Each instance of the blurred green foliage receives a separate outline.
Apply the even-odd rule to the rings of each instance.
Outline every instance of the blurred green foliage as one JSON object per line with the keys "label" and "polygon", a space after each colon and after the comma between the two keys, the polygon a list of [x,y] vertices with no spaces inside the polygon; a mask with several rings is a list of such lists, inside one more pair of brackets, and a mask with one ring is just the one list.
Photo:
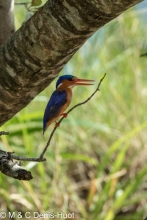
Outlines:
{"label": "blurred green foliage", "polygon": [[[106,25],[87,41],[64,68],[61,74],[72,74],[82,78],[95,79],[97,83],[106,71],[107,75],[102,84],[100,90],[88,103],[75,109],[62,123],[53,138],[50,146],[46,154],[47,161],[43,163],[24,163],[24,167],[31,170],[34,178],[29,182],[15,180],[1,174],[0,179],[1,188],[0,191],[0,206],[2,211],[14,211],[18,210],[23,213],[27,211],[31,212],[36,211],[45,213],[52,212],[75,213],[75,219],[86,220],[139,220],[147,216],[147,196],[146,192],[147,188],[147,162],[147,134],[147,117],[146,113],[147,107],[147,76],[146,72],[147,66],[147,59],[139,57],[140,53],[146,52],[147,29],[146,29],[143,15],[147,13],[146,10],[133,8]],[[44,137],[42,134],[42,119],[45,107],[51,94],[55,88],[55,81],[34,99],[30,104],[4,125],[1,129],[10,132],[10,136],[2,136],[0,144],[1,149],[9,151],[14,151],[18,155],[32,157],[38,157],[43,149],[53,128],[53,124],[46,132]],[[73,93],[73,100],[71,106],[86,99],[95,89],[97,85],[86,88],[80,87],[74,88]],[[22,5],[15,8],[16,27],[19,28],[23,20],[27,18],[27,11]]]}

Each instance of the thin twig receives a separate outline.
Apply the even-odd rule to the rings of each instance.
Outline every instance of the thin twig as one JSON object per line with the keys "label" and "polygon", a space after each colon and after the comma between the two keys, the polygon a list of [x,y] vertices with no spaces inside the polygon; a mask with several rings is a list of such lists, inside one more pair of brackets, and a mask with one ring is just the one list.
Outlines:
{"label": "thin twig", "polygon": [[[97,91],[99,91],[100,86],[106,75],[106,72],[103,77],[101,79],[96,89],[89,98],[82,102],[78,104],[77,104],[70,109],[69,110],[67,113],[68,114],[72,111],[77,107],[86,103],[94,96]],[[55,126],[51,133],[47,143],[43,151],[38,159],[38,161],[43,160],[41,159],[45,156],[44,155],[48,148],[50,144],[52,138],[57,128],[57,126]],[[64,118],[64,116],[57,122],[60,124]]]}
{"label": "thin twig", "polygon": [[8,135],[9,133],[10,132],[0,131],[0,136],[3,135]]}
{"label": "thin twig", "polygon": [[39,158],[33,158],[23,157],[15,155],[13,154],[16,152],[8,152],[1,150],[0,151],[0,159],[4,154],[6,158],[7,156],[7,159],[11,160],[15,159],[14,160],[26,161],[39,162],[47,161],[45,160],[47,159],[43,158],[40,160],[37,159]]}
{"label": "thin twig", "polygon": [[[30,158],[18,156],[12,154],[12,152],[10,152],[11,154],[11,159],[23,161],[28,161],[37,162],[41,162],[46,161],[46,158],[40,158],[42,159],[36,158]],[[8,151],[7,153],[9,153]]]}

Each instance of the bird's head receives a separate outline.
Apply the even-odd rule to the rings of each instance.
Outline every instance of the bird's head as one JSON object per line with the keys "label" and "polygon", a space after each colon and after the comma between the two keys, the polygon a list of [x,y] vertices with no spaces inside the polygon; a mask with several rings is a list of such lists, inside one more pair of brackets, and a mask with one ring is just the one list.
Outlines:
{"label": "bird's head", "polygon": [[77,85],[86,85],[84,86],[89,85],[93,85],[94,81],[95,80],[80,79],[75,76],[71,75],[62,75],[64,76],[60,76],[56,83],[56,89],[63,88],[72,88]]}

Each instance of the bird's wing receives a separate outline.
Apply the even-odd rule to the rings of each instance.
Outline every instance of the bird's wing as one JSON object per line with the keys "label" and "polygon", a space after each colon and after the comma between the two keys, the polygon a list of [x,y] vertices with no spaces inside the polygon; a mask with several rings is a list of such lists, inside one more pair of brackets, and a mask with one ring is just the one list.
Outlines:
{"label": "bird's wing", "polygon": [[54,91],[46,107],[44,115],[44,123],[48,121],[52,118],[56,116],[57,116],[58,113],[63,105],[66,103],[67,99],[67,94],[65,90],[59,91],[55,90],[57,91]]}

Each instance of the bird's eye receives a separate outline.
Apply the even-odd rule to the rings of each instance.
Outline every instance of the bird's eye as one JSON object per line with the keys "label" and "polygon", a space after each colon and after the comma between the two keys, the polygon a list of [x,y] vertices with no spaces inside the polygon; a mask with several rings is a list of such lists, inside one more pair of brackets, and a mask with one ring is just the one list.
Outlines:
{"label": "bird's eye", "polygon": [[72,78],[68,78],[69,81],[72,81]]}

